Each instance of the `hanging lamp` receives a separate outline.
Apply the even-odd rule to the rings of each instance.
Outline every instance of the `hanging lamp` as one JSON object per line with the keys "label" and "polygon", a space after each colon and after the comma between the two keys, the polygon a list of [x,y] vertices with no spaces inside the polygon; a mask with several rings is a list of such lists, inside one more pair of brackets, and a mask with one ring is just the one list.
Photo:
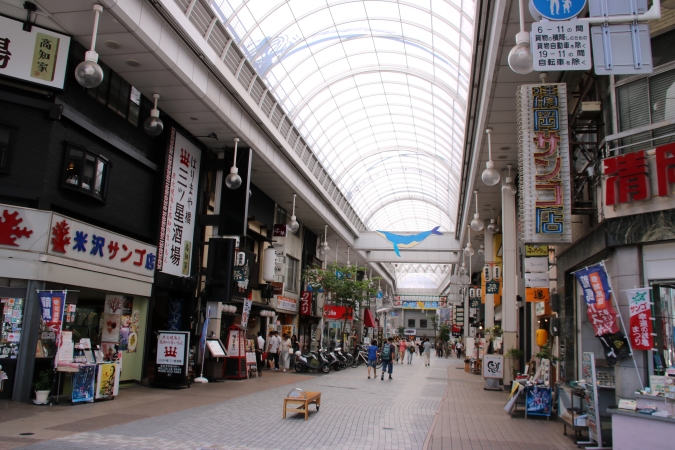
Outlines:
{"label": "hanging lamp", "polygon": [[486,131],[488,143],[488,160],[486,163],[486,168],[483,172],[481,176],[483,183],[489,186],[495,186],[500,180],[500,173],[494,168],[495,164],[492,160],[491,149],[491,135],[492,129],[487,127]]}
{"label": "hanging lamp", "polygon": [[475,211],[474,218],[471,222],[470,224],[470,228],[477,232],[483,230],[484,226],[484,224],[480,217],[478,210],[478,190],[474,190],[475,198]]}
{"label": "hanging lamp", "polygon": [[533,57],[530,47],[530,33],[525,30],[525,26],[523,0],[519,0],[519,8],[520,30],[515,36],[516,44],[509,53],[508,58],[508,64],[513,71],[519,74],[526,74],[530,73],[534,70]]}
{"label": "hanging lamp", "polygon": [[469,257],[473,255],[475,252],[472,245],[471,240],[471,226],[468,226],[468,237],[467,244],[464,250],[464,255]]}
{"label": "hanging lamp", "polygon": [[93,7],[95,14],[94,24],[90,49],[85,54],[85,59],[83,62],[79,63],[75,70],[75,77],[79,84],[88,89],[96,87],[100,85],[103,79],[104,75],[102,68],[98,64],[98,55],[95,50],[96,40],[99,20],[99,16],[103,11],[103,7],[96,3]]}
{"label": "hanging lamp", "polygon": [[296,200],[296,194],[293,194],[293,206],[291,220],[289,227],[290,232],[294,234],[298,231],[299,227],[299,224],[296,218],[295,212]]}
{"label": "hanging lamp", "polygon": [[234,138],[234,153],[233,164],[230,170],[230,172],[227,176],[225,180],[226,186],[230,189],[236,189],[240,187],[242,183],[241,177],[238,174],[238,169],[236,166],[237,157],[237,153],[239,138]]}
{"label": "hanging lamp", "polygon": [[159,117],[160,114],[157,105],[161,94],[155,93],[153,94],[154,106],[150,111],[150,115],[144,122],[144,131],[149,135],[154,137],[159,135],[163,130],[164,126],[163,122]]}
{"label": "hanging lamp", "polygon": [[493,235],[498,233],[500,229],[499,226],[494,218],[494,209],[492,209],[492,217],[490,223],[487,227],[487,231],[491,234]]}
{"label": "hanging lamp", "polygon": [[510,163],[508,166],[507,164],[508,171],[508,175],[505,180],[505,184],[502,186],[502,190],[510,194],[515,195],[518,191],[517,187],[515,185],[511,176],[511,172],[512,166]]}

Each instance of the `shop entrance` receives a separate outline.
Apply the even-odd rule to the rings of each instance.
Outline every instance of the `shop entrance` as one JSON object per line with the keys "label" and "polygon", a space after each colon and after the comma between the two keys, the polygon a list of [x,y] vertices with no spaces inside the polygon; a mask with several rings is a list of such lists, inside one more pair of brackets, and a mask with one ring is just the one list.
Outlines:
{"label": "shop entrance", "polygon": [[653,363],[654,365],[654,374],[663,374],[663,368],[668,367],[672,367],[675,362],[675,281],[660,281],[652,284],[652,297],[654,301],[654,331],[657,335],[654,340],[655,348]]}

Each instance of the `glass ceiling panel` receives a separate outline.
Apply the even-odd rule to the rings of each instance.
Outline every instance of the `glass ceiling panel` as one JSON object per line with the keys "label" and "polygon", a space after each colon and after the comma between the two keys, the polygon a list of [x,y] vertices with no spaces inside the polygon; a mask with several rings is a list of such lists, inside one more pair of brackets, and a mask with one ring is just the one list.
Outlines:
{"label": "glass ceiling panel", "polygon": [[446,231],[454,231],[457,202],[456,194],[461,168],[467,100],[473,43],[475,0],[339,0],[212,0],[213,7],[282,108],[369,229],[421,231],[440,225]]}

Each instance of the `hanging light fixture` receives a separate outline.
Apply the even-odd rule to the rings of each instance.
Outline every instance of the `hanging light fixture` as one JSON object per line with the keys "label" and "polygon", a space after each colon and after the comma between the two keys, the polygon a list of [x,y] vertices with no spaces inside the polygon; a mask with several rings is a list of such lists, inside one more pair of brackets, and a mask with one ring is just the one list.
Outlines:
{"label": "hanging light fixture", "polygon": [[96,4],[92,7],[95,13],[95,17],[93,30],[90,50],[85,53],[85,59],[83,62],[79,63],[75,70],[75,77],[79,84],[88,89],[96,87],[100,85],[103,79],[104,75],[102,68],[97,64],[98,60],[98,55],[95,50],[96,41],[99,18],[100,13],[103,11],[103,6]]}
{"label": "hanging light fixture", "polygon": [[290,232],[295,234],[298,230],[299,228],[299,224],[296,218],[295,212],[296,200],[296,194],[293,194],[293,208],[292,212],[291,221],[289,225],[288,224]]}
{"label": "hanging light fixture", "polygon": [[479,255],[484,255],[485,251],[484,245],[482,244],[481,244],[478,251]]}
{"label": "hanging light fixture", "polygon": [[516,186],[515,185],[511,176],[511,172],[512,166],[510,163],[508,166],[507,164],[508,171],[508,175],[505,180],[505,184],[502,186],[502,190],[510,194],[515,195],[518,191]]}
{"label": "hanging light fixture", "polygon": [[159,117],[159,111],[157,107],[158,101],[160,94],[154,92],[153,96],[154,102],[154,108],[150,112],[150,116],[145,120],[144,125],[144,129],[147,134],[151,136],[158,136],[163,130],[164,123]]}
{"label": "hanging light fixture", "polygon": [[500,229],[499,226],[494,218],[494,209],[492,209],[492,217],[490,223],[487,227],[487,231],[491,234],[493,235],[498,233]]}
{"label": "hanging light fixture", "polygon": [[513,71],[519,74],[526,74],[530,73],[534,70],[533,57],[530,47],[530,34],[525,29],[523,2],[523,0],[519,0],[520,30],[516,35],[516,44],[509,53],[508,58],[508,64]]}
{"label": "hanging light fixture", "polygon": [[230,172],[227,176],[225,180],[226,186],[230,189],[236,189],[240,187],[242,183],[241,177],[238,174],[238,168],[236,167],[237,155],[237,150],[238,146],[239,138],[234,138],[234,153],[233,164],[230,170]]}
{"label": "hanging light fixture", "polygon": [[325,229],[324,240],[320,247],[320,252],[322,255],[326,255],[330,252],[330,248],[327,242],[327,225],[325,225]]}
{"label": "hanging light fixture", "polygon": [[351,267],[350,258],[350,248],[348,245],[347,258],[347,267],[349,268]]}
{"label": "hanging light fixture", "polygon": [[464,250],[464,255],[469,257],[474,255],[475,251],[473,248],[471,241],[471,226],[468,226],[468,237],[467,244]]}
{"label": "hanging light fixture", "polygon": [[483,172],[481,176],[482,180],[485,184],[489,186],[493,186],[497,184],[500,180],[500,173],[494,168],[495,164],[492,160],[491,151],[491,135],[492,129],[487,127],[486,131],[488,142],[488,160],[486,163],[486,168]]}
{"label": "hanging light fixture", "polygon": [[475,211],[474,218],[471,222],[470,224],[470,228],[477,232],[482,230],[484,226],[484,224],[480,217],[478,210],[478,190],[474,190],[475,198]]}

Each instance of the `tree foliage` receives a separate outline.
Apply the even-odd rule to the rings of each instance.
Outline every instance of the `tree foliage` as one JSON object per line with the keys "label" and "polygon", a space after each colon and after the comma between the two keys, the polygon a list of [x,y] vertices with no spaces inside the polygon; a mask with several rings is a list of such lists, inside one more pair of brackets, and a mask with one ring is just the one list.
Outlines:
{"label": "tree foliage", "polygon": [[349,315],[353,313],[357,303],[361,306],[369,306],[370,298],[376,294],[378,277],[365,281],[360,274],[365,273],[365,267],[341,265],[334,263],[326,269],[315,267],[307,270],[303,273],[303,277],[310,288],[316,291],[322,289],[326,296],[327,301],[332,304],[345,307],[345,312],[343,316],[335,319],[343,321],[343,329]]}

